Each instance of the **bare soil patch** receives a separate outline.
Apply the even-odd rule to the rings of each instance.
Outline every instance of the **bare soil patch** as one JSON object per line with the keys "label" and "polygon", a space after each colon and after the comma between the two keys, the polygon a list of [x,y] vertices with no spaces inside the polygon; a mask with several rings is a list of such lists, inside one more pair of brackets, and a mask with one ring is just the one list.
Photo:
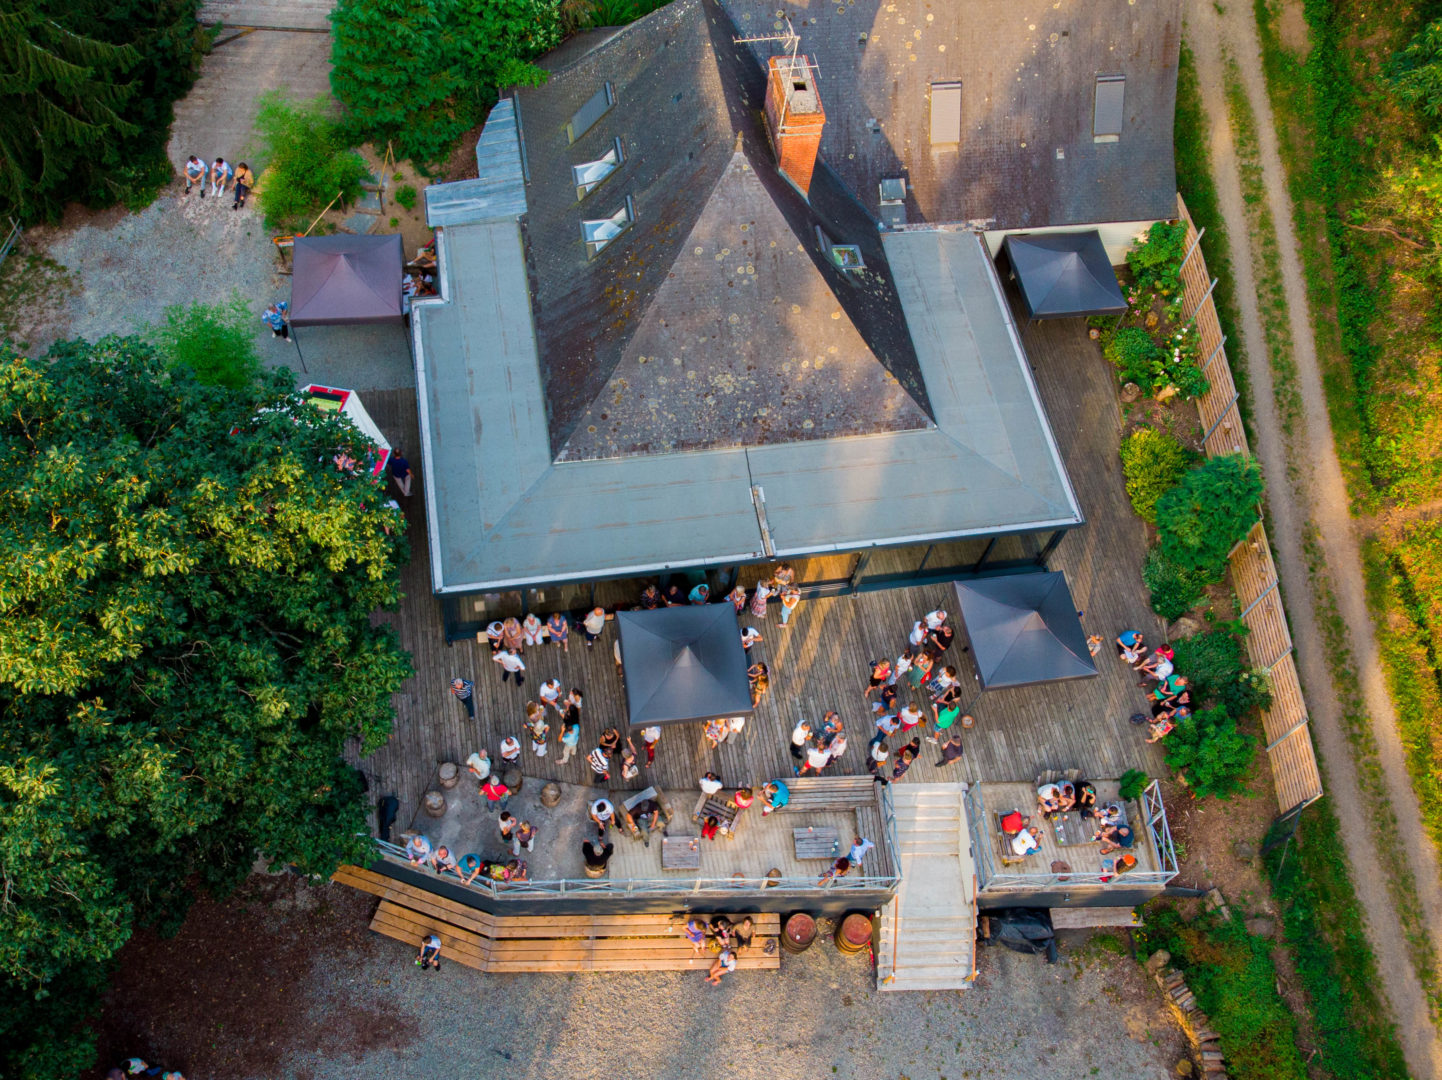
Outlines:
{"label": "bare soil patch", "polygon": [[[302,1050],[357,1062],[374,1049],[402,1045],[414,1037],[418,1022],[375,987],[364,987],[328,1004],[324,1012],[311,1008],[320,990],[311,974],[315,958],[323,955],[352,968],[368,960],[379,942],[367,929],[373,899],[337,884],[310,885],[291,875],[253,875],[234,896],[222,902],[205,896],[195,904],[178,935],[164,940],[150,930],[140,930],[121,952],[119,968],[104,1001],[97,1031],[102,1064],[135,1054],[189,1075],[215,1078],[282,1075],[293,1056]],[[89,1074],[95,1080],[102,1078],[104,1066]]]}

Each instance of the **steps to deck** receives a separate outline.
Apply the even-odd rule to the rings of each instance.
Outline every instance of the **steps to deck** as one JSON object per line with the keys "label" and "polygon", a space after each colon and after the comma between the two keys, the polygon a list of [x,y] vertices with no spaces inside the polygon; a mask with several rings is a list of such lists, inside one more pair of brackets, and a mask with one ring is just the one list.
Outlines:
{"label": "steps to deck", "polygon": [[894,899],[883,909],[878,954],[878,988],[882,991],[968,989],[974,976],[975,926],[974,870],[968,844],[962,799],[966,786],[959,784],[893,785],[892,790],[902,881]]}

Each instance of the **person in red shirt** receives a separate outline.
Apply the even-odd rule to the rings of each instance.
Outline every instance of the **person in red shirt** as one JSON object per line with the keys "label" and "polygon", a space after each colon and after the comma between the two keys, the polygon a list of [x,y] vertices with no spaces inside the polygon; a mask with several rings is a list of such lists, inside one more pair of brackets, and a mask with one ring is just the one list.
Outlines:
{"label": "person in red shirt", "polygon": [[495,810],[506,811],[511,793],[509,788],[493,773],[480,787],[480,792],[486,796],[488,811]]}
{"label": "person in red shirt", "polygon": [[709,816],[702,828],[702,838],[713,841],[716,837],[719,829],[719,820],[714,816]]}

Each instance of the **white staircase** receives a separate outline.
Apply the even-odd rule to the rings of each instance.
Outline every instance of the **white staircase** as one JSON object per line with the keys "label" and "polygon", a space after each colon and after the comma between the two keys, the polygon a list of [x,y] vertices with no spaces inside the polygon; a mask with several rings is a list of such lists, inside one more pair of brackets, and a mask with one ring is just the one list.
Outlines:
{"label": "white staircase", "polygon": [[883,991],[965,989],[971,985],[975,944],[974,873],[963,807],[964,784],[899,784],[890,789],[896,820],[902,881],[895,897],[883,910],[878,955],[878,988]]}

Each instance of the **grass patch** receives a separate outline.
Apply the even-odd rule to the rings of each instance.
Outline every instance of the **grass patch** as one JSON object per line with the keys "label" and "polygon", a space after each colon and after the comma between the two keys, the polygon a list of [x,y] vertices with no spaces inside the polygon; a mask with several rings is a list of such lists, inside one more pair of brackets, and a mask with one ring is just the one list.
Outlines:
{"label": "grass patch", "polygon": [[1273,849],[1265,859],[1297,973],[1312,1003],[1313,1029],[1320,1053],[1312,1063],[1313,1074],[1341,1079],[1404,1080],[1408,1075],[1394,1024],[1386,1019],[1387,1007],[1379,992],[1381,977],[1366,935],[1337,822],[1329,803],[1324,799],[1303,812],[1295,843]]}
{"label": "grass patch", "polygon": [[[66,267],[44,255],[12,251],[0,265],[0,339],[14,339],[22,327],[18,317],[22,313],[34,314],[37,309],[45,309],[55,305],[77,286]],[[18,340],[13,342],[22,353],[30,347],[30,343]]]}

